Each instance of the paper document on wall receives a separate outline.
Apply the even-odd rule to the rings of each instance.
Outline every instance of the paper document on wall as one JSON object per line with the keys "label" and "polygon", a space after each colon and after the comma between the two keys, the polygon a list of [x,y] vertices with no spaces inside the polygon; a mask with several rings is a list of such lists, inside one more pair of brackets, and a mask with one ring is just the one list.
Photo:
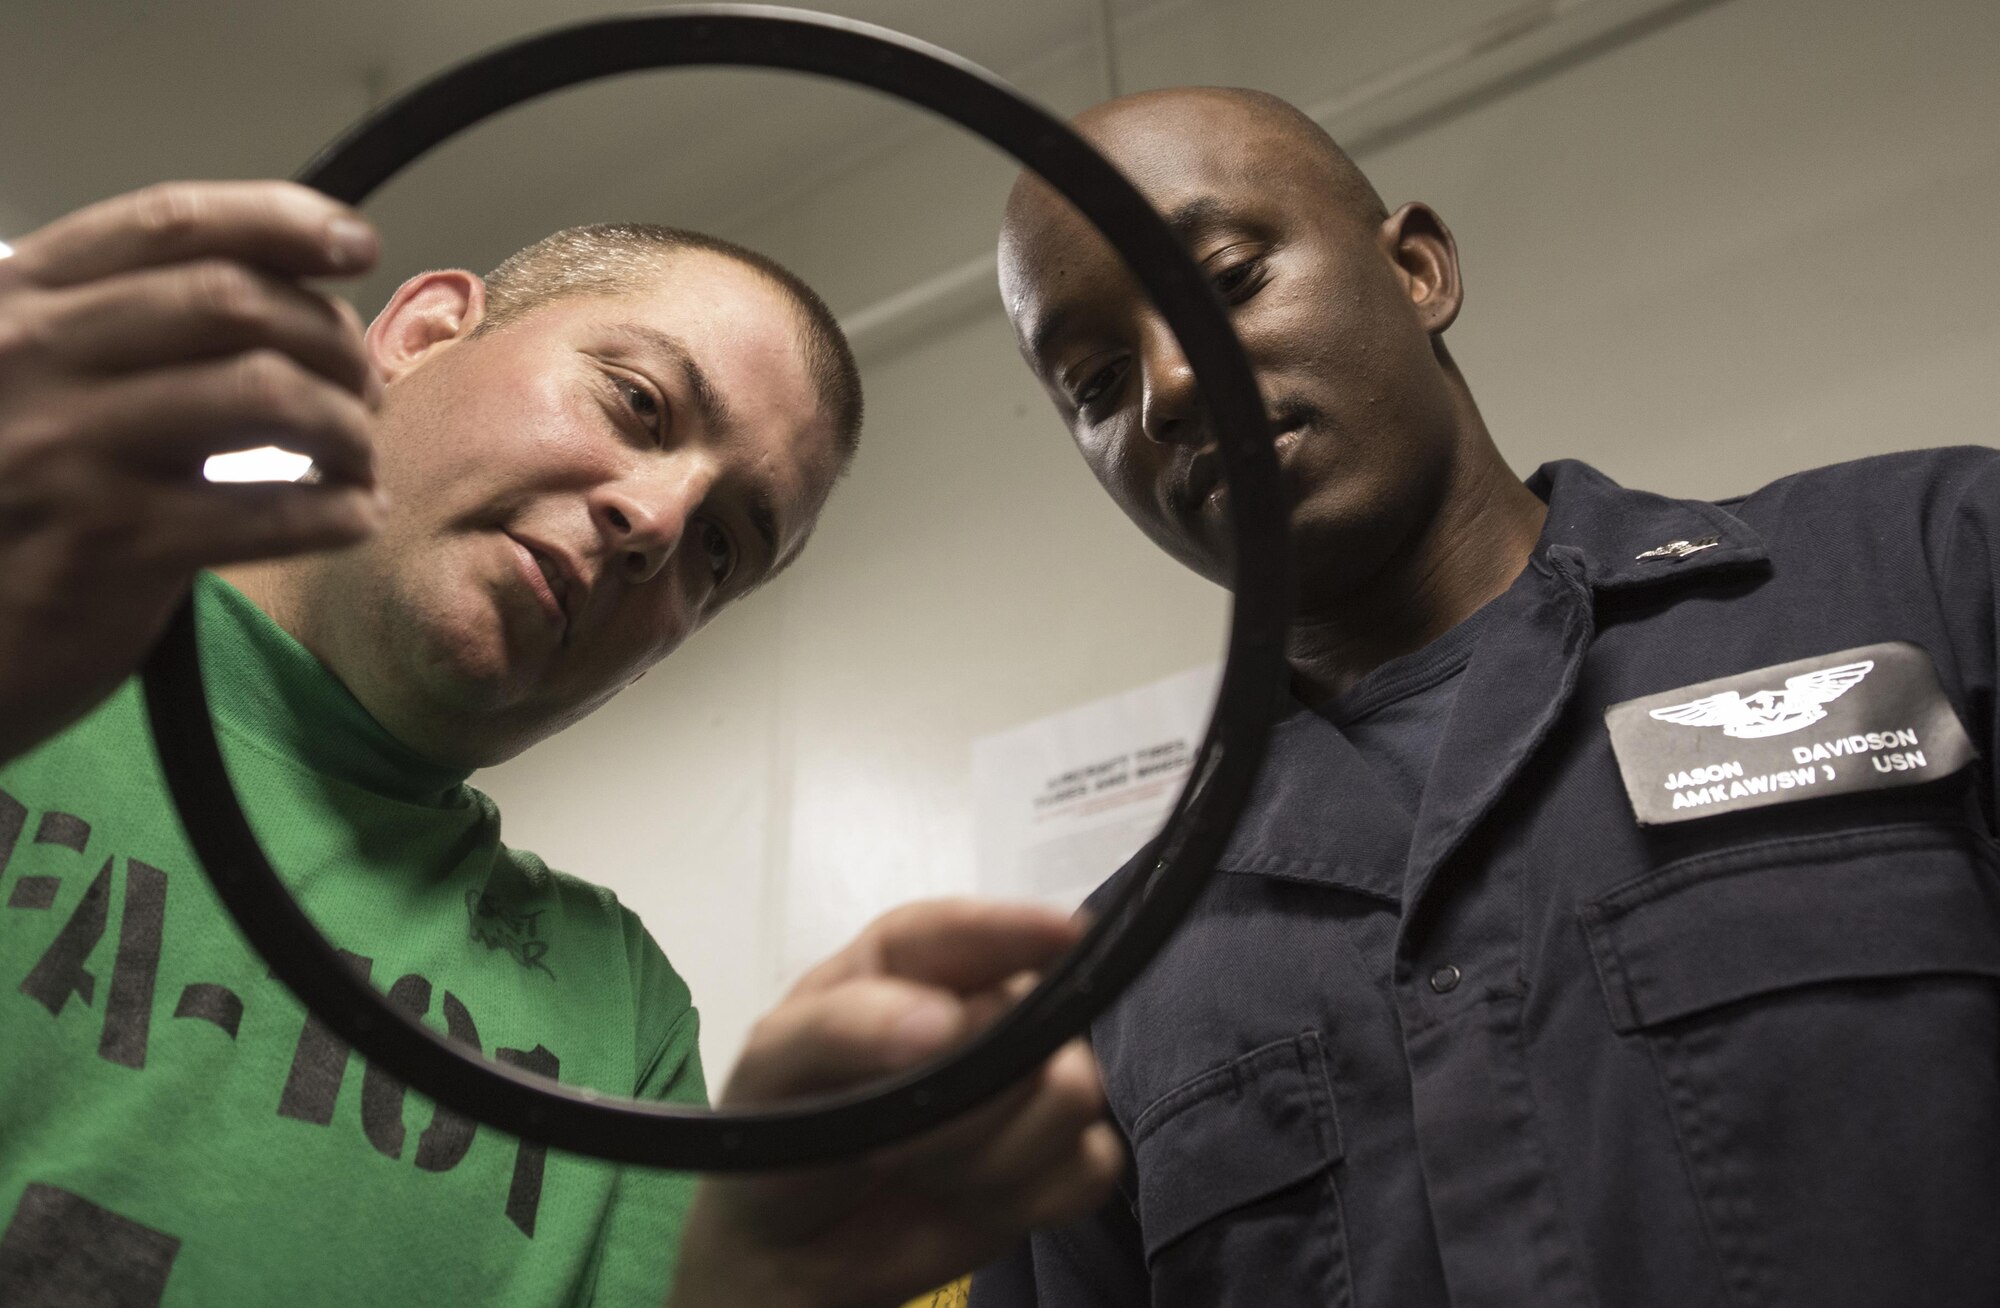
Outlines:
{"label": "paper document on wall", "polygon": [[973,766],[977,881],[981,894],[1073,908],[1156,833],[1179,793],[1209,717],[1221,669],[1217,664],[1200,667],[974,741]]}

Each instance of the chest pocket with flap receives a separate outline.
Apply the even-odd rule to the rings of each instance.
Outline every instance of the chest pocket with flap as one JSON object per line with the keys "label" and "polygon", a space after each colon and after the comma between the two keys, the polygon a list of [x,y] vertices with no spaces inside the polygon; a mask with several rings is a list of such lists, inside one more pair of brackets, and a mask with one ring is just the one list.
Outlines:
{"label": "chest pocket with flap", "polygon": [[1621,886],[1580,910],[1613,1033],[1646,1043],[1727,1285],[1737,1303],[1811,1303],[1821,1308],[1901,1302],[1920,1284],[1928,1304],[1987,1303],[2000,1274],[2000,962],[2000,871],[1991,839],[1967,826],[1912,822],[1769,840],[1684,859]]}
{"label": "chest pocket with flap", "polygon": [[1138,1181],[1137,1209],[1156,1308],[1246,1308],[1280,1303],[1351,1304],[1352,1294],[1335,1171],[1342,1155],[1337,1116],[1316,1031],[1250,1051],[1175,1088],[1141,1113],[1131,1129]]}

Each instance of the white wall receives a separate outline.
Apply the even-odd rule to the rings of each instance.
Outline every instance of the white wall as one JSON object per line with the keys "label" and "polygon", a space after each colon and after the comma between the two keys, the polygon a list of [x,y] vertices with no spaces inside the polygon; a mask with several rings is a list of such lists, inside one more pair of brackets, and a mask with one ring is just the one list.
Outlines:
{"label": "white wall", "polygon": [[[1470,297],[1450,340],[1503,447],[1523,472],[1550,457],[1583,456],[1628,482],[1682,494],[1728,495],[1795,468],[1891,449],[1996,439],[1991,409],[2000,359],[2000,263],[1991,232],[2000,204],[2000,7],[1972,0],[1726,0],[1362,158],[1388,200],[1429,199],[1459,237]],[[748,1023],[801,967],[887,904],[970,885],[969,752],[974,737],[1216,657],[1224,598],[1158,557],[1098,494],[1018,360],[996,304],[867,363],[870,422],[863,455],[798,568],[692,643],[596,720],[482,779],[507,810],[510,838],[617,890],[641,912],[693,985],[707,1021],[703,1048],[718,1081]],[[825,187],[730,232],[790,261],[849,312],[987,250],[1011,168],[968,141],[927,126]],[[1306,105],[1323,102],[1511,8],[1504,3],[1217,2],[1173,5],[1120,33],[1128,86],[1204,81],[1264,86]],[[1065,111],[1097,98],[1097,64],[1081,50],[1016,74],[1029,90]]]}

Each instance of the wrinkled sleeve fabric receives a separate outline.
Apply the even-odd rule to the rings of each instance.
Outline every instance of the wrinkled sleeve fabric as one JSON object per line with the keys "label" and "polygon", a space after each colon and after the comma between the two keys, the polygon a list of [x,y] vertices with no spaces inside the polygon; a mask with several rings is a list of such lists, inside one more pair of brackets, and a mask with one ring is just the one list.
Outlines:
{"label": "wrinkled sleeve fabric", "polygon": [[1069,1226],[1038,1231],[974,1277],[970,1308],[1148,1308],[1151,1296],[1138,1227],[1128,1199],[1120,1192],[1093,1216]]}
{"label": "wrinkled sleeve fabric", "polygon": [[[620,1169],[617,1191],[598,1252],[596,1269],[588,1302],[598,1308],[661,1308],[670,1292],[678,1259],[679,1242],[697,1177],[692,1173],[628,1166]],[[633,1091],[635,1098],[700,1106],[708,1103],[698,1044],[699,1018],[686,985],[637,920],[627,913],[627,946],[634,973],[639,1077]]]}
{"label": "wrinkled sleeve fabric", "polygon": [[2000,450],[1970,447],[1939,452],[1931,486],[1927,486],[1926,541],[1936,595],[1951,641],[1956,678],[1965,700],[1966,728],[1982,754],[1980,795],[1989,829],[2000,829],[2000,712],[1996,712],[1996,680],[2000,673]]}
{"label": "wrinkled sleeve fabric", "polygon": [[[1129,1168],[1117,1191],[1090,1217],[1065,1226],[1041,1229],[1015,1245],[1006,1255],[974,1275],[969,1308],[1150,1308],[1152,1293],[1136,1211],[1137,1178]],[[1152,865],[1158,851],[1155,843],[1140,850],[1085,900],[1084,911],[1099,914],[1123,880]],[[1129,1158],[1131,1151],[1126,1125],[1117,1123]]]}

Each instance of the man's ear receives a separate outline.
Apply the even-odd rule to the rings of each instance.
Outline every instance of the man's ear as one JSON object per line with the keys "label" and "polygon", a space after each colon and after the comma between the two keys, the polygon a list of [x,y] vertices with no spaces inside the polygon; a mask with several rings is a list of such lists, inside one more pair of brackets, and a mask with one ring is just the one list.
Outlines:
{"label": "man's ear", "polygon": [[394,382],[438,348],[464,338],[485,317],[486,291],[482,278],[468,271],[452,269],[426,272],[404,282],[366,331],[369,357],[384,382]]}
{"label": "man's ear", "polygon": [[1380,230],[1383,247],[1397,269],[1426,332],[1436,337],[1453,323],[1462,304],[1463,291],[1454,239],[1439,215],[1428,206],[1414,201],[1401,207],[1384,222]]}

